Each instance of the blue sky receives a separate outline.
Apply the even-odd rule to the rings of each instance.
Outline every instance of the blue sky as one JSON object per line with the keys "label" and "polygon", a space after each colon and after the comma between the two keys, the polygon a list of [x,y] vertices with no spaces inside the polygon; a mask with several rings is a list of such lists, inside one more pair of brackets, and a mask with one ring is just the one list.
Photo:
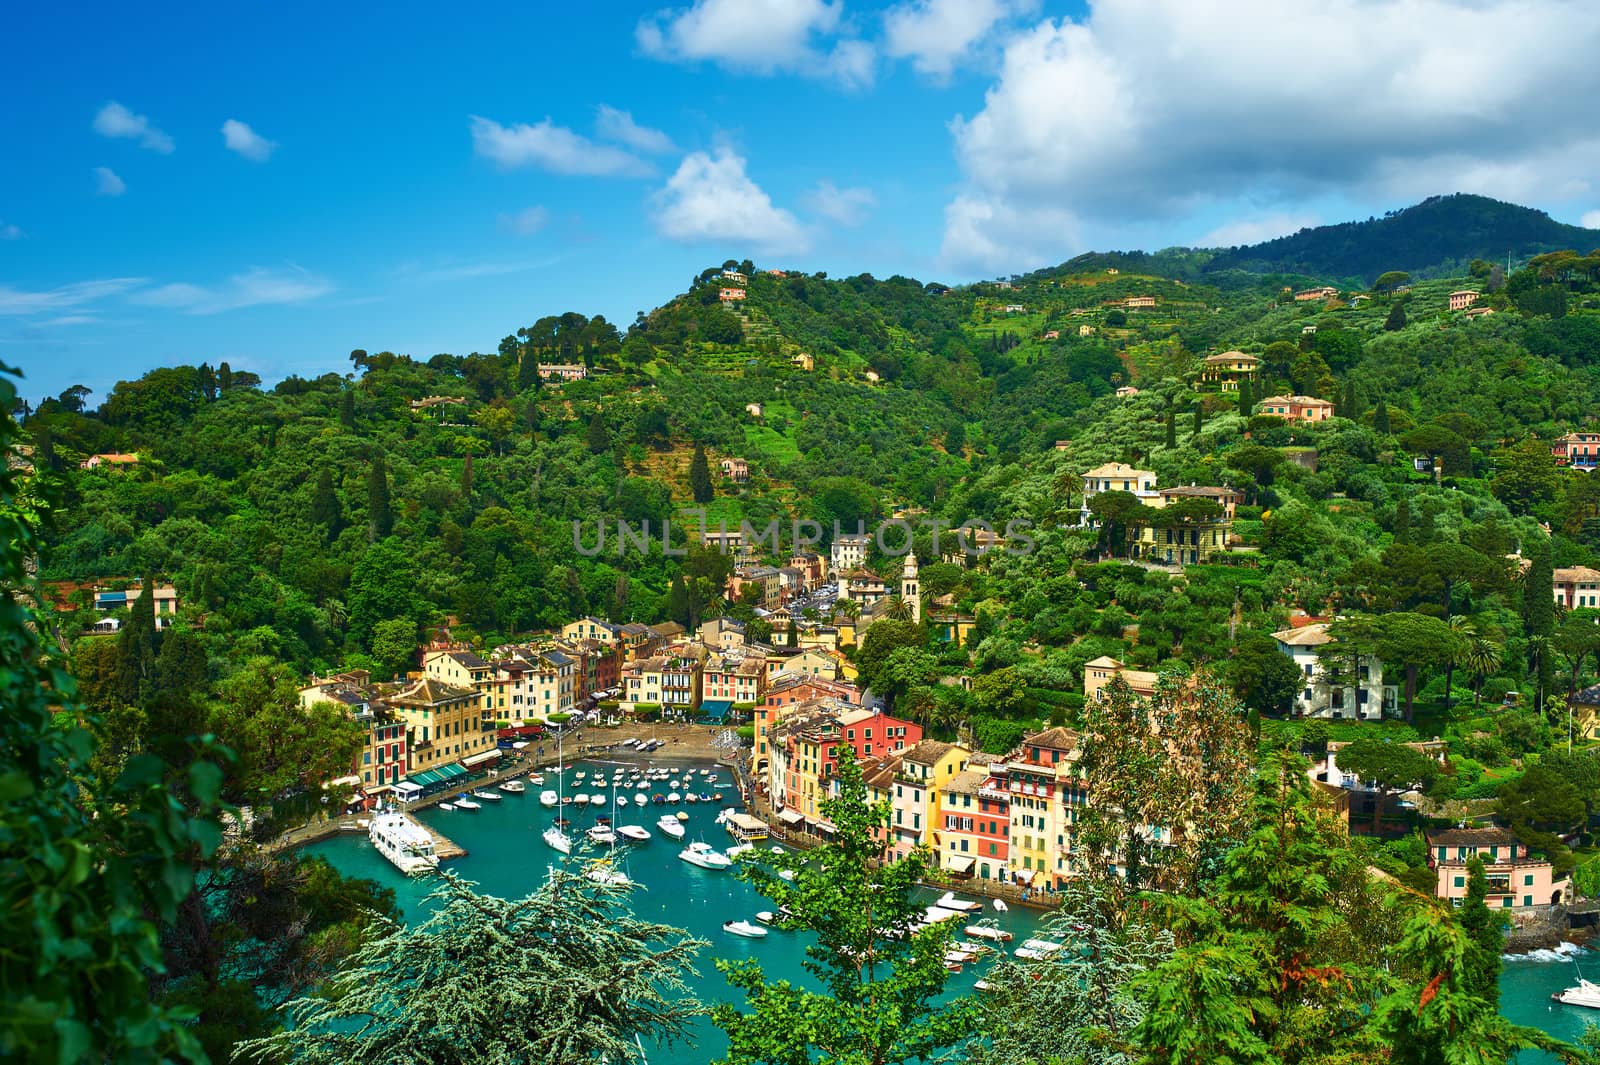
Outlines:
{"label": "blue sky", "polygon": [[225,5],[150,12],[130,5],[41,5],[12,15],[0,85],[0,362],[22,366],[33,398],[82,382],[98,393],[157,364],[226,360],[267,377],[347,370],[352,347],[427,355],[493,349],[500,337],[548,312],[602,313],[623,326],[726,257],[842,274],[864,271],[957,281],[1033,268],[1089,249],[1246,242],[1405,205],[1432,193],[1471,190],[1540,207],[1562,220],[1600,225],[1600,119],[1579,102],[1600,97],[1600,5],[1578,0],[1327,0],[1309,13],[1270,0],[1100,0],[1082,5],[1022,0],[683,0],[670,5],[507,5],[500,10],[394,3],[379,16],[323,4]]}

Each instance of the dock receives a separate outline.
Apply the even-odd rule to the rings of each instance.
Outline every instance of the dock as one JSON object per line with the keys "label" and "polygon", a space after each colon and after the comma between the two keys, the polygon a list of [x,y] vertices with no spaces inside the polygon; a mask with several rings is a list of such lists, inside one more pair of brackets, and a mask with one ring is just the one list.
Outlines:
{"label": "dock", "polygon": [[443,835],[432,827],[416,821],[432,838],[434,846],[434,853],[441,861],[459,858],[466,856],[468,852],[458,844]]}

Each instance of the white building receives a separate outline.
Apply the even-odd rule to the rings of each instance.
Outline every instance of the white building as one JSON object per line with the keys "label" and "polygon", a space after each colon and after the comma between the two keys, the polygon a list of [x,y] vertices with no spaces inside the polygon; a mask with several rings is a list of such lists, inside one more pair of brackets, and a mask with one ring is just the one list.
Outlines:
{"label": "white building", "polygon": [[1083,475],[1083,495],[1080,513],[1080,525],[1088,527],[1092,520],[1088,505],[1095,495],[1107,491],[1120,491],[1132,493],[1146,506],[1160,507],[1163,501],[1156,487],[1158,478],[1154,472],[1138,469],[1122,462],[1111,462],[1091,469]]}
{"label": "white building", "polygon": [[1301,671],[1303,685],[1293,700],[1294,715],[1353,720],[1379,720],[1386,714],[1393,714],[1397,704],[1397,686],[1385,683],[1383,663],[1374,655],[1364,655],[1354,664],[1355,676],[1331,676],[1317,649],[1336,641],[1328,632],[1328,624],[1319,623],[1280,631],[1273,634],[1279,650],[1290,657]]}
{"label": "white building", "polygon": [[831,547],[830,566],[833,573],[847,572],[860,566],[864,563],[871,538],[865,535],[841,535],[835,539]]}

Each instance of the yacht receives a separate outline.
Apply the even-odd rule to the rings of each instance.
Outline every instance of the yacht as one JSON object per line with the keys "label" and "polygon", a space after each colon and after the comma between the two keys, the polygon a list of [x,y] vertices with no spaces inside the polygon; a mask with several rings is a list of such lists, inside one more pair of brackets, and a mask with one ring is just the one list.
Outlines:
{"label": "yacht", "polygon": [[749,938],[765,938],[768,934],[768,929],[757,924],[742,920],[734,920],[723,923],[722,927],[725,932],[736,935]]}
{"label": "yacht", "polygon": [[681,795],[675,791],[669,793],[666,797],[666,802],[670,804],[678,804],[681,800]]}
{"label": "yacht", "polygon": [[614,845],[618,839],[617,833],[608,825],[597,825],[587,830],[587,835],[589,839],[596,843],[604,845]]}
{"label": "yacht", "polygon": [[528,782],[536,786],[543,786],[546,782],[544,776],[541,774],[534,774],[528,777]]}
{"label": "yacht", "polygon": [[481,804],[471,799],[464,796],[458,796],[455,801],[455,805],[457,809],[475,811],[481,808]]}
{"label": "yacht", "polygon": [[616,830],[618,835],[637,842],[646,842],[652,837],[649,831],[640,826],[634,825],[621,825]]}
{"label": "yacht", "polygon": [[963,930],[964,934],[976,940],[987,940],[995,942],[1010,942],[1013,938],[1011,933],[998,928],[991,923],[979,923],[966,926]]}
{"label": "yacht", "polygon": [[518,795],[524,794],[526,790],[526,786],[521,780],[506,780],[499,784],[500,790],[509,794]]}
{"label": "yacht", "polygon": [[589,798],[590,805],[601,806],[606,805],[606,795],[599,793],[592,793]]}
{"label": "yacht", "polygon": [[558,806],[560,800],[557,792],[550,790],[546,790],[540,793],[539,800],[541,805],[547,808]]}
{"label": "yacht", "polygon": [[438,863],[432,836],[416,822],[403,813],[384,813],[373,818],[368,828],[369,838],[379,853],[408,876],[433,871]]}
{"label": "yacht", "polygon": [[693,842],[679,854],[680,859],[698,867],[710,870],[728,869],[734,862],[728,857],[702,841]]}
{"label": "yacht", "polygon": [[453,811],[456,809],[455,805],[449,802],[440,802],[437,808],[442,811]]}
{"label": "yacht", "polygon": [[612,886],[625,886],[633,883],[626,873],[612,866],[609,860],[599,860],[591,863],[584,875],[589,880],[595,883]]}
{"label": "yacht", "polygon": [[1600,986],[1580,976],[1576,985],[1551,994],[1551,1001],[1565,1004],[1590,1008],[1600,1009]]}
{"label": "yacht", "polygon": [[[544,842],[553,849],[564,855],[570,855],[572,848],[572,839],[564,830],[561,824],[557,823],[549,826],[543,833]],[[562,778],[558,775],[557,780],[558,788],[557,803],[564,806],[569,798],[559,793],[562,788]],[[562,759],[560,739],[558,735],[558,764]],[[546,799],[551,793],[547,791],[541,797],[541,801],[550,806]]]}
{"label": "yacht", "polygon": [[472,792],[472,797],[477,800],[493,802],[497,802],[501,800],[502,796],[496,792],[485,789],[479,789]]}
{"label": "yacht", "polygon": [[664,816],[657,821],[658,829],[665,834],[675,839],[684,839],[685,831],[683,825],[671,816]]}

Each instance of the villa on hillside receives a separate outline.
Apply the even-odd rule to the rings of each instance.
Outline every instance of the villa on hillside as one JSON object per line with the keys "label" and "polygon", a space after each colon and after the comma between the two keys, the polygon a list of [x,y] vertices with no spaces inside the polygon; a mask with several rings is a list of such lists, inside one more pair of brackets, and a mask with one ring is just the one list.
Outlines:
{"label": "villa on hillside", "polygon": [[1458,290],[1450,293],[1448,297],[1450,311],[1464,310],[1476,302],[1480,295],[1476,290]]}
{"label": "villa on hillside", "polygon": [[1600,462],[1600,433],[1588,432],[1572,432],[1558,438],[1552,442],[1551,453],[1557,464],[1585,471],[1593,471]]}
{"label": "villa on hillside", "polygon": [[1579,608],[1600,608],[1600,571],[1587,567],[1577,566],[1557,568],[1552,572],[1553,596],[1556,605],[1570,609]]}
{"label": "villa on hillside", "polygon": [[719,300],[724,303],[729,303],[739,301],[743,301],[747,298],[747,294],[746,290],[742,288],[724,287],[719,290]]}
{"label": "villa on hillside", "polygon": [[1341,666],[1342,676],[1331,672],[1318,649],[1335,642],[1327,623],[1317,623],[1272,633],[1280,652],[1291,658],[1302,674],[1302,687],[1293,700],[1293,711],[1296,716],[1368,720],[1379,720],[1396,710],[1398,691],[1397,685],[1385,683],[1384,663],[1374,655],[1363,655],[1355,665],[1353,675],[1349,662]]}
{"label": "villa on hillside", "polygon": [[582,364],[539,364],[537,370],[540,380],[556,379],[565,382],[583,380],[588,376],[588,369]]}
{"label": "villa on hillside", "polygon": [[1287,420],[1308,423],[1314,423],[1328,420],[1334,416],[1335,408],[1331,402],[1314,397],[1301,395],[1281,395],[1266,398],[1260,401],[1260,413],[1281,417]]}
{"label": "villa on hillside", "polygon": [[1239,351],[1235,350],[1207,356],[1203,361],[1197,386],[1213,386],[1224,392],[1238,392],[1241,382],[1255,380],[1259,373],[1261,361],[1259,357]]}
{"label": "villa on hillside", "polygon": [[1154,695],[1159,673],[1130,669],[1121,661],[1110,656],[1101,656],[1085,664],[1084,670],[1084,695],[1087,702],[1100,702],[1106,699],[1106,690],[1119,680],[1127,684],[1134,694],[1146,698]]}
{"label": "villa on hillside", "polygon": [[1332,286],[1322,286],[1296,292],[1293,299],[1297,302],[1307,302],[1322,299],[1330,299],[1337,296],[1338,290]]}
{"label": "villa on hillside", "polygon": [[1468,863],[1474,856],[1483,860],[1488,892],[1486,902],[1492,909],[1527,910],[1546,905],[1562,905],[1572,897],[1571,880],[1565,876],[1557,877],[1550,859],[1530,857],[1527,846],[1504,827],[1451,829],[1427,834],[1429,864],[1437,873],[1436,897],[1449,900],[1453,906],[1461,906],[1467,894]]}
{"label": "villa on hillside", "polygon": [[1139,525],[1130,546],[1130,557],[1177,565],[1201,563],[1228,549],[1235,510],[1243,497],[1232,488],[1203,486],[1179,486],[1158,491],[1154,509],[1165,509],[1178,501],[1186,499],[1203,499],[1216,503],[1220,511],[1215,517],[1165,526]]}
{"label": "villa on hillside", "polygon": [[80,463],[80,469],[97,469],[103,467],[116,469],[131,468],[138,465],[138,458],[136,454],[126,453],[103,453],[92,455]]}
{"label": "villa on hillside", "polygon": [[720,463],[720,468],[723,475],[736,483],[746,483],[749,479],[749,469],[747,461],[742,457],[723,458]]}
{"label": "villa on hillside", "polygon": [[1147,296],[1136,296],[1128,297],[1122,301],[1122,305],[1128,310],[1154,308],[1157,302],[1155,297],[1146,295]]}

